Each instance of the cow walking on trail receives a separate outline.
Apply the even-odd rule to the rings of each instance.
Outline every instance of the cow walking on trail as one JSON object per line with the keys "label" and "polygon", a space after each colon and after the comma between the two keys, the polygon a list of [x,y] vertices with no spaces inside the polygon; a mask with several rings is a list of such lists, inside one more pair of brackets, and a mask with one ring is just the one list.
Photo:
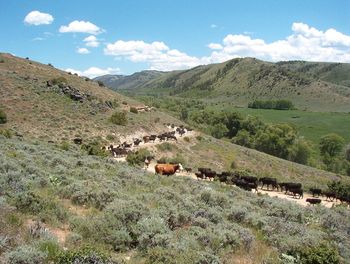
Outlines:
{"label": "cow walking on trail", "polygon": [[170,175],[176,174],[174,173],[182,167],[181,164],[158,164],[156,165],[155,166],[155,172],[158,174],[165,175],[169,176]]}

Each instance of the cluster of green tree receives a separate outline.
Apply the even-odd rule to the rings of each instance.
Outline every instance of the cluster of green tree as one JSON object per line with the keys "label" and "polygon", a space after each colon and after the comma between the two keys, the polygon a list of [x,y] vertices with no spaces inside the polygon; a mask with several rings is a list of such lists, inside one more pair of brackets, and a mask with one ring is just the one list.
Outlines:
{"label": "cluster of green tree", "polygon": [[334,133],[332,133],[322,137],[319,145],[320,151],[324,165],[326,170],[332,171],[336,173],[340,173],[344,172],[350,176],[350,143],[346,148],[344,152],[345,141],[344,138]]}
{"label": "cluster of green tree", "polygon": [[217,138],[221,138],[225,137],[230,139],[233,143],[258,150],[278,157],[303,164],[307,164],[311,154],[310,143],[298,135],[298,132],[296,128],[288,124],[267,124],[258,118],[250,115],[244,118],[239,113],[233,112],[224,112],[200,111],[191,115],[190,119],[198,124],[206,124],[208,127],[208,132],[213,136]]}
{"label": "cluster of green tree", "polygon": [[248,103],[248,108],[261,109],[267,109],[284,110],[288,110],[295,109],[295,108],[292,102],[288,100],[282,99],[278,100],[256,100],[252,102]]}

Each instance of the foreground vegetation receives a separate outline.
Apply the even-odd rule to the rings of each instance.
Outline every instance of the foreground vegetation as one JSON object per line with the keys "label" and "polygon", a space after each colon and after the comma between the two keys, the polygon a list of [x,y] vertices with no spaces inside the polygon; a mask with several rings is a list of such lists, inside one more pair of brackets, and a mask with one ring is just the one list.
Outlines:
{"label": "foreground vegetation", "polygon": [[[350,216],[348,209],[342,206],[331,209],[320,206],[304,208],[289,202],[245,192],[230,186],[206,182],[196,181],[186,178],[151,175],[139,169],[123,164],[115,163],[107,158],[88,155],[76,146],[70,146],[64,151],[58,146],[22,141],[16,138],[8,139],[1,136],[0,153],[0,215],[0,250],[1,258],[11,263],[22,263],[23,259],[32,261],[27,263],[40,263],[52,260],[62,264],[66,260],[82,258],[100,260],[96,263],[123,263],[127,257],[130,263],[235,263],[235,259],[265,263],[291,263],[298,260],[302,263],[338,263],[350,259],[350,242],[346,234],[350,226],[347,220]],[[58,243],[52,230],[66,225],[66,239]],[[28,223],[37,220],[47,228],[38,232],[28,232]],[[71,206],[66,206],[66,201],[79,209],[73,210]],[[68,247],[68,251],[63,251],[62,246]]]}

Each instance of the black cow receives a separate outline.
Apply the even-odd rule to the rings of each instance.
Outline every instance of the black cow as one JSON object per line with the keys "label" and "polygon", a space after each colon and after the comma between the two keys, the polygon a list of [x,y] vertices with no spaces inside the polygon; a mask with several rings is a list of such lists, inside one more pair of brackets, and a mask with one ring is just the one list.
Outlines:
{"label": "black cow", "polygon": [[330,191],[326,191],[322,193],[324,194],[322,195],[326,196],[326,200],[328,200],[332,202],[337,199],[337,196],[335,192]]}
{"label": "black cow", "polygon": [[156,140],[157,136],[158,135],[150,135],[149,138],[150,141],[154,142]]}
{"label": "black cow", "polygon": [[315,198],[307,198],[306,201],[307,202],[313,205],[320,204],[321,203],[321,199]]}
{"label": "black cow", "polygon": [[318,196],[322,195],[322,190],[317,188],[310,188],[310,191],[313,197],[320,197]]}
{"label": "black cow", "polygon": [[198,180],[199,179],[205,179],[205,175],[200,172],[195,172],[195,174]]}
{"label": "black cow", "polygon": [[188,173],[192,172],[192,168],[186,167],[183,169]]}
{"label": "black cow", "polygon": [[133,143],[134,143],[135,146],[139,146],[139,144],[143,141],[140,139],[134,139]]}
{"label": "black cow", "polygon": [[262,178],[260,178],[259,181],[262,185],[261,188],[263,189],[266,184],[266,187],[268,191],[270,186],[271,186],[272,190],[277,189],[277,180],[276,178],[264,177]]}
{"label": "black cow", "polygon": [[291,187],[287,190],[294,196],[292,197],[300,199],[303,198],[303,190],[300,186],[300,188],[295,187]]}

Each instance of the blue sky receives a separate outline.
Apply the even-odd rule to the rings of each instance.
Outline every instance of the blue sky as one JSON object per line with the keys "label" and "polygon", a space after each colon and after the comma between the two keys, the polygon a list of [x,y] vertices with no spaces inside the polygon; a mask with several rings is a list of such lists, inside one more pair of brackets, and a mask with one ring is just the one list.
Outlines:
{"label": "blue sky", "polygon": [[18,56],[27,57],[45,63],[51,63],[56,67],[92,77],[108,73],[130,74],[136,71],[148,69],[164,70],[185,69],[201,64],[216,63],[236,57],[256,57],[264,60],[273,61],[299,59],[317,61],[331,61],[350,62],[350,0],[311,0],[219,1],[191,0],[105,1],[32,1],[0,0],[0,51],[13,53]]}

